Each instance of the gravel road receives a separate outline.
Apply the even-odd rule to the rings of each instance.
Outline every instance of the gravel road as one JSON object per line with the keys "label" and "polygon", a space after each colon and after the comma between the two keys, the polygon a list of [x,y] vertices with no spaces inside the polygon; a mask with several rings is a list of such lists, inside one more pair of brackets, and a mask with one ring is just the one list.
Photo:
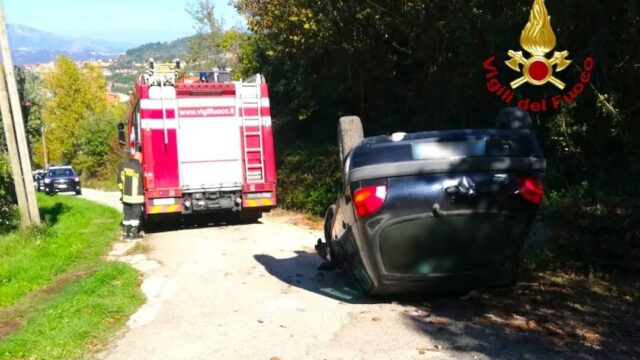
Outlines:
{"label": "gravel road", "polygon": [[[455,306],[439,305],[447,302],[439,299],[433,303],[427,300],[403,301],[369,299],[360,294],[345,274],[339,271],[322,273],[317,270],[320,260],[313,250],[313,245],[322,233],[317,226],[306,225],[301,216],[281,211],[273,211],[256,224],[195,226],[175,224],[174,230],[147,234],[145,241],[150,249],[147,255],[128,256],[144,274],[142,288],[148,298],[147,303],[129,320],[127,329],[98,357],[105,359],[439,359],[451,358],[476,359],[502,357],[544,358],[551,354],[538,351],[535,342],[465,321],[459,321]],[[83,197],[119,208],[118,194],[85,189]],[[115,259],[124,252],[119,244],[114,249]]]}

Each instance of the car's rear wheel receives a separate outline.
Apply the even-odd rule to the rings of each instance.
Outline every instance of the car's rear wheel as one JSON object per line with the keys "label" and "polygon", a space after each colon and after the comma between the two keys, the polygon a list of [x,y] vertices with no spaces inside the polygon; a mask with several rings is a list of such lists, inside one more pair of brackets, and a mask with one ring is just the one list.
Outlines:
{"label": "car's rear wheel", "polygon": [[532,119],[528,112],[516,107],[508,107],[499,112],[496,119],[496,129],[515,130],[524,130],[533,131],[534,127]]}
{"label": "car's rear wheel", "polygon": [[364,137],[362,123],[359,117],[355,116],[344,116],[339,119],[338,130],[338,141],[340,161],[344,162],[346,158],[351,151]]}

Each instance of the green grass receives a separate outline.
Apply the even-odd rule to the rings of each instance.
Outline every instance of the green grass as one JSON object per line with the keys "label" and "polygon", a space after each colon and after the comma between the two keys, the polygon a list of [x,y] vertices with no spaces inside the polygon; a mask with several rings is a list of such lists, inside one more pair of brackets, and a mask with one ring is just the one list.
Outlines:
{"label": "green grass", "polygon": [[0,359],[71,359],[84,358],[109,340],[110,336],[125,323],[129,315],[145,301],[138,288],[138,273],[127,265],[116,263],[103,263],[99,270],[89,277],[69,284],[59,293],[34,307],[26,318],[22,327],[0,343]]}
{"label": "green grass", "polygon": [[84,187],[102,190],[109,191],[120,191],[114,177],[114,179],[110,179],[90,178],[92,179],[87,179],[83,181],[82,185]]}
{"label": "green grass", "polygon": [[144,297],[139,288],[137,271],[124,264],[107,262],[104,258],[113,241],[117,239],[121,216],[116,210],[75,197],[59,195],[51,197],[38,194],[38,201],[44,224],[41,228],[15,231],[0,237],[0,359],[64,359],[85,358],[106,342],[126,321],[130,314],[144,302]]}
{"label": "green grass", "polygon": [[59,275],[69,271],[80,270],[95,267],[95,263],[104,255],[112,242],[116,239],[121,216],[113,209],[71,196],[61,195],[50,197],[39,194],[38,200],[45,225],[41,229],[21,230],[0,237],[0,308],[14,304],[27,294],[49,284]]}

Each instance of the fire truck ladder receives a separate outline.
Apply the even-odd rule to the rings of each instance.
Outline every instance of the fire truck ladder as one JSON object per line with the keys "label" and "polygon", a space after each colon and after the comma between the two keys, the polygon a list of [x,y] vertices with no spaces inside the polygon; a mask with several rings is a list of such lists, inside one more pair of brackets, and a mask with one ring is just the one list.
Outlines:
{"label": "fire truck ladder", "polygon": [[[262,75],[256,74],[255,81],[245,82],[240,81],[240,102],[241,108],[240,113],[242,120],[244,147],[244,158],[246,179],[246,183],[264,183],[265,177],[263,136],[262,101],[261,93]],[[257,106],[257,116],[247,116],[246,112],[247,108],[253,108]],[[253,147],[249,147],[249,139],[258,137],[258,147]],[[255,140],[251,144],[255,146]],[[250,156],[256,154],[260,156]],[[259,158],[259,162],[255,161]]]}

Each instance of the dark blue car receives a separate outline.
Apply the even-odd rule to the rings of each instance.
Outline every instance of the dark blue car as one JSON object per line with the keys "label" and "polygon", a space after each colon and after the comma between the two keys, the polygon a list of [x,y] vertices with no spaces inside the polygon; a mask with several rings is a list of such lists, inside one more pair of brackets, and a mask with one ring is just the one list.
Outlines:
{"label": "dark blue car", "polygon": [[485,286],[509,286],[516,283],[521,250],[543,196],[544,156],[533,133],[517,119],[519,115],[502,123],[503,129],[438,131],[363,138],[362,125],[357,117],[340,118],[338,137],[343,180],[337,202],[328,209],[325,219],[325,244],[318,245],[321,256],[348,269],[366,292],[374,294],[407,293],[449,290],[465,290]]}
{"label": "dark blue car", "polygon": [[82,192],[79,174],[70,166],[56,166],[54,167],[49,167],[44,178],[44,185],[45,193],[49,195],[61,192],[73,192],[77,195],[81,195]]}

